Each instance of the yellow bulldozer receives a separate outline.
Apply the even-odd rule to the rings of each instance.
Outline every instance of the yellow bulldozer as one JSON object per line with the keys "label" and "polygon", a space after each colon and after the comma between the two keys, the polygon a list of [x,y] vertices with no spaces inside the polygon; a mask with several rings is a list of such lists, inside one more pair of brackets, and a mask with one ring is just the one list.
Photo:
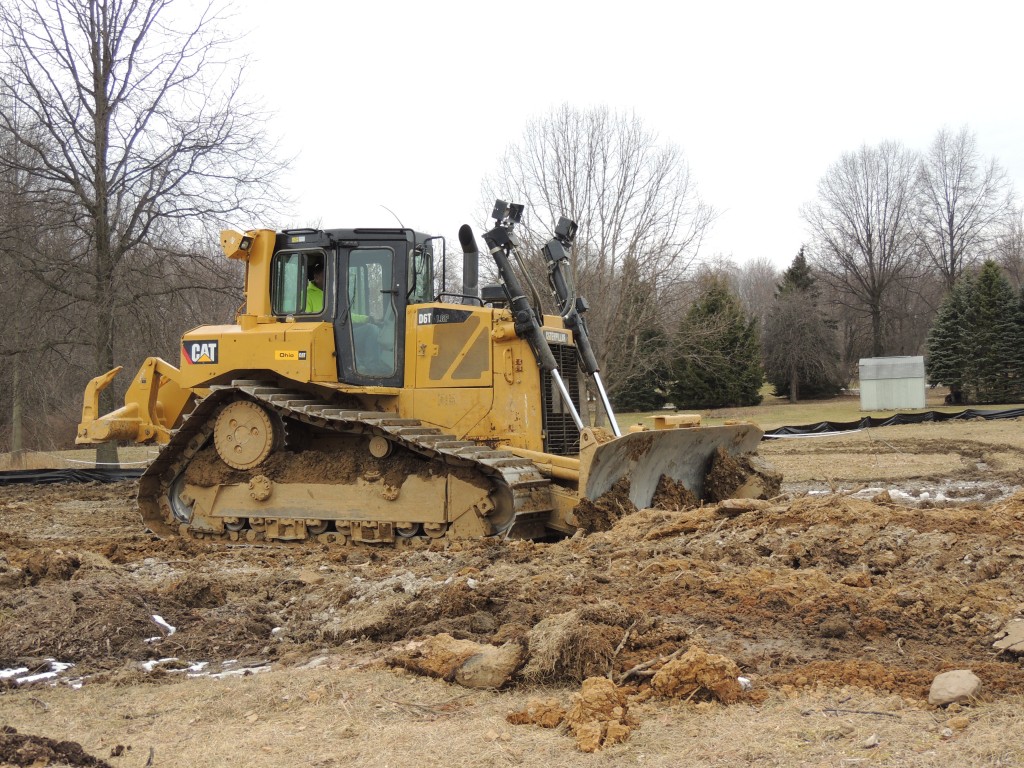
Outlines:
{"label": "yellow bulldozer", "polygon": [[[544,314],[523,288],[516,227],[524,207],[498,200],[493,213],[495,226],[482,236],[497,267],[501,285],[478,287],[479,250],[470,227],[459,230],[464,256],[462,294],[435,293],[435,263],[444,264],[444,240],[404,228],[221,232],[224,255],[245,263],[245,302],[232,325],[204,325],[183,334],[178,368],[158,358],[147,358],[127,390],[124,407],[100,416],[98,399],[120,368],[93,379],[86,389],[77,443],[95,444],[111,440],[160,443],[161,451],[140,480],[138,500],[145,525],[156,534],[240,541],[306,541],[400,545],[429,539],[510,536],[535,538],[575,532],[581,502],[595,503],[614,488],[638,507],[648,506],[660,482],[680,483],[699,500],[712,456],[754,453],[762,434],[755,425],[656,429],[620,434],[586,331],[586,300],[575,295],[567,258],[577,225],[563,217],[543,251],[559,314]],[[585,426],[580,415],[582,376],[593,380],[611,425],[611,436]],[[755,496],[763,491],[754,481],[739,492]]]}

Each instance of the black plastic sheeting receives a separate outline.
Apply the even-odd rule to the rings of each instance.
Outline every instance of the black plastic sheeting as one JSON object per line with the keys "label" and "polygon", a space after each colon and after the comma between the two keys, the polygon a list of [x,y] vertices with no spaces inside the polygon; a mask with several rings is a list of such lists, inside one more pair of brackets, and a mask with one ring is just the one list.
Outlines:
{"label": "black plastic sheeting", "polygon": [[857,421],[849,422],[820,422],[816,424],[782,427],[764,432],[766,438],[818,434],[851,431],[869,428],[905,424],[915,424],[927,422],[942,422],[952,420],[967,420],[979,418],[988,420],[1024,417],[1024,408],[995,411],[968,409],[954,413],[931,411],[920,413],[900,413],[885,417],[874,417],[866,416]]}
{"label": "black plastic sheeting", "polygon": [[59,469],[0,471],[0,485],[15,484],[21,483],[41,485],[63,483],[79,483],[90,482],[109,483],[138,478],[143,474],[144,469],[133,469],[92,468],[88,469]]}

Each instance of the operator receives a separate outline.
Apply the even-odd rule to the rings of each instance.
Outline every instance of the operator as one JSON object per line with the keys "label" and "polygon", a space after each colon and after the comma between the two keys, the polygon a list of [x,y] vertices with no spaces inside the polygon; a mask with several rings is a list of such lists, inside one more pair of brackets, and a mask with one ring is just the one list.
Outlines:
{"label": "operator", "polygon": [[317,314],[323,311],[324,301],[324,295],[323,291],[324,281],[324,266],[321,262],[311,266],[311,273],[309,282],[307,286],[305,311],[306,313]]}

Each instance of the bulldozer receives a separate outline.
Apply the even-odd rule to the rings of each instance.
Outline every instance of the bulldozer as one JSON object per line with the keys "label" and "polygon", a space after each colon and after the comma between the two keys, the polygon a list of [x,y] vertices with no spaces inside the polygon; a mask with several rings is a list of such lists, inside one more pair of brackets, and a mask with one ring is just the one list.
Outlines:
{"label": "bulldozer", "polygon": [[[501,284],[479,287],[480,252],[470,226],[458,232],[464,256],[461,293],[446,293],[445,239],[406,228],[308,229],[223,231],[219,240],[225,256],[245,264],[245,301],[232,324],[200,326],[183,334],[178,368],[157,357],[146,359],[126,391],[124,406],[101,416],[98,398],[121,368],[94,378],[86,388],[76,443],[98,444],[109,440],[159,444],[160,450],[139,481],[138,502],[145,526],[157,535],[251,542],[331,542],[346,545],[405,545],[432,540],[507,536],[535,538],[573,534],[581,525],[577,510],[616,489],[639,508],[649,505],[660,483],[679,483],[699,500],[712,456],[753,454],[763,433],[753,424],[684,428],[663,416],[654,429],[620,433],[587,332],[585,298],[576,295],[568,257],[578,225],[562,216],[543,252],[557,314],[544,314],[536,287],[524,271],[518,233],[524,206],[498,200],[493,211],[494,226],[482,235]],[[583,424],[584,377],[595,385],[612,434]],[[756,482],[740,491],[743,496],[762,492]]]}

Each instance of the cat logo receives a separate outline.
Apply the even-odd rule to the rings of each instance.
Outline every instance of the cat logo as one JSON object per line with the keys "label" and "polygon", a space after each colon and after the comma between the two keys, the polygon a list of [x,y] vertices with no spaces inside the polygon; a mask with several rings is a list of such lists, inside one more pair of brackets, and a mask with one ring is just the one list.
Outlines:
{"label": "cat logo", "polygon": [[184,360],[191,364],[217,364],[219,360],[219,344],[217,340],[189,340],[183,342],[182,353]]}
{"label": "cat logo", "polygon": [[286,350],[275,350],[275,360],[306,360],[307,356],[306,351]]}

